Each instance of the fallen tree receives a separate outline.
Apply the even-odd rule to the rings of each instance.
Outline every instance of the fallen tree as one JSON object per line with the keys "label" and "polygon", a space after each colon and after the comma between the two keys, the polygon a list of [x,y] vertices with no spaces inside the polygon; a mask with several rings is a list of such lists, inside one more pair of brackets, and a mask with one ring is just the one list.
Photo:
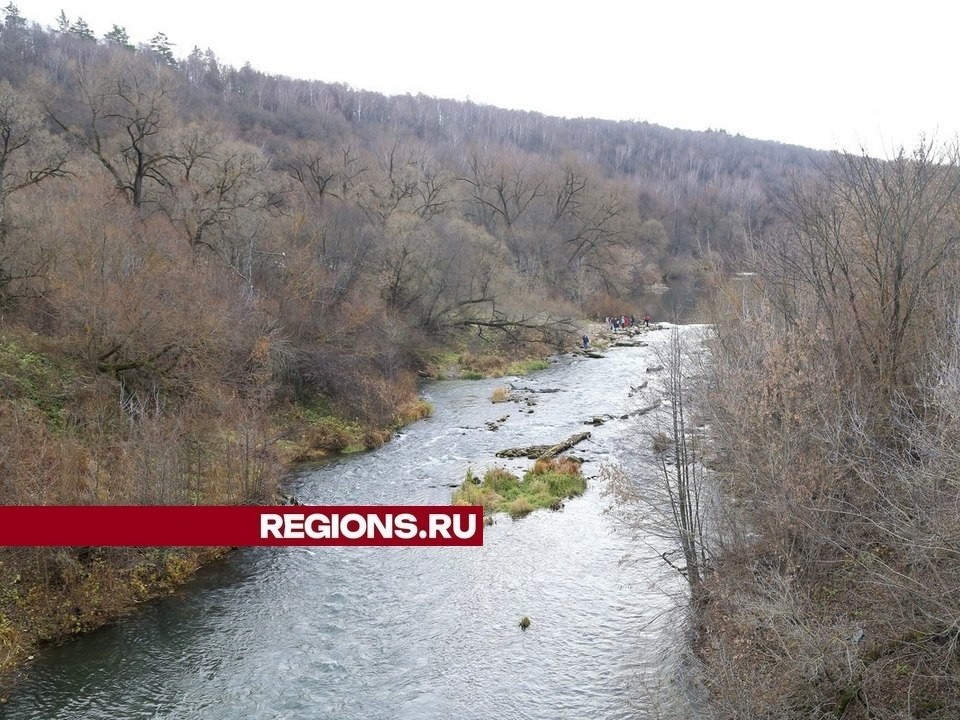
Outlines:
{"label": "fallen tree", "polygon": [[591,437],[591,432],[583,432],[571,436],[562,442],[551,445],[535,445],[502,450],[496,453],[496,457],[505,458],[511,458],[526,457],[531,459],[552,458],[569,449],[581,442]]}

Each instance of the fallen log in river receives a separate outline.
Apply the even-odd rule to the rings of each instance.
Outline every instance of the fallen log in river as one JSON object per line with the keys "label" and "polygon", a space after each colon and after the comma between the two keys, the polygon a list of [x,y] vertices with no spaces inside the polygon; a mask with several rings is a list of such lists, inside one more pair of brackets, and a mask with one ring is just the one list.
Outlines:
{"label": "fallen log in river", "polygon": [[551,445],[536,445],[502,450],[496,453],[496,457],[505,458],[511,458],[526,457],[531,459],[552,458],[569,449],[591,436],[591,432],[582,432],[574,435],[559,443]]}

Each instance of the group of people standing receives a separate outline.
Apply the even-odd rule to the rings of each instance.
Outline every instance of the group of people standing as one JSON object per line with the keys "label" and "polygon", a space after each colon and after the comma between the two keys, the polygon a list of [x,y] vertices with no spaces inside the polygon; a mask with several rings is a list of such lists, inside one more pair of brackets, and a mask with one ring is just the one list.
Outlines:
{"label": "group of people standing", "polygon": [[[625,329],[637,325],[636,317],[632,314],[610,317],[606,317],[606,324],[615,332],[621,329]],[[649,327],[651,319],[649,313],[643,317],[642,322],[645,327]]]}
{"label": "group of people standing", "polygon": [[[635,316],[632,314],[605,318],[606,325],[614,332],[637,325],[637,321]],[[590,349],[590,340],[588,335],[584,334],[581,338],[581,347],[584,349]],[[650,326],[651,318],[649,314],[645,314],[641,321],[645,328]]]}

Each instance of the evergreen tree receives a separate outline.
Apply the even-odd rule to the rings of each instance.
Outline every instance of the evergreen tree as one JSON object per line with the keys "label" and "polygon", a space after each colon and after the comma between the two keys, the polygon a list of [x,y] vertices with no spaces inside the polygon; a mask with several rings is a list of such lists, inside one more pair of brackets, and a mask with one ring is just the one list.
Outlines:
{"label": "evergreen tree", "polygon": [[96,40],[95,35],[90,27],[83,18],[78,18],[70,27],[70,33],[79,38],[85,40]]}
{"label": "evergreen tree", "polygon": [[4,27],[8,30],[26,30],[26,20],[20,15],[19,10],[13,2],[11,2],[4,8],[5,18]]}
{"label": "evergreen tree", "polygon": [[129,36],[125,28],[114,24],[112,30],[104,35],[103,39],[107,43],[114,46],[124,48],[130,50],[135,50],[134,46],[130,43]]}
{"label": "evergreen tree", "polygon": [[172,51],[173,43],[171,43],[165,33],[159,31],[150,41],[150,47],[165,63],[171,66],[176,66],[177,62]]}

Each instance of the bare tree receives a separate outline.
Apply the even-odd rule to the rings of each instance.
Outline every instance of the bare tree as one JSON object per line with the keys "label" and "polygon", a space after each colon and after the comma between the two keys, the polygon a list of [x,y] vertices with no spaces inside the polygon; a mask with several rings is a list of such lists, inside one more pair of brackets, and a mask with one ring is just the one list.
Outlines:
{"label": "bare tree", "polygon": [[955,253],[960,230],[957,199],[960,188],[960,151],[956,146],[938,148],[928,141],[909,153],[901,149],[892,160],[881,160],[864,155],[837,154],[817,181],[793,184],[784,203],[790,230],[776,242],[767,242],[761,254],[770,260],[770,275],[789,289],[811,291],[818,301],[819,318],[841,352],[848,352],[871,368],[880,387],[889,393],[909,383],[918,363],[924,360],[911,349],[910,334],[930,316],[923,312],[932,299],[927,291],[931,281],[949,256]]}
{"label": "bare tree", "polygon": [[6,80],[0,80],[0,243],[5,236],[8,223],[6,213],[7,198],[14,193],[53,177],[65,176],[68,149],[65,144],[50,136],[44,127],[43,116],[39,106],[14,90]]}
{"label": "bare tree", "polygon": [[268,161],[260,150],[243,142],[225,140],[209,129],[201,126],[194,126],[177,135],[163,151],[166,161],[165,186],[156,198],[160,208],[184,234],[195,252],[203,248],[213,251],[248,282],[252,282],[252,271],[259,218],[267,212],[275,185],[268,170]]}
{"label": "bare tree", "polygon": [[111,176],[117,189],[137,208],[145,202],[148,180],[163,186],[168,182],[163,172],[170,159],[164,151],[162,133],[172,126],[170,102],[171,80],[165,67],[150,63],[139,57],[119,56],[105,66],[88,60],[76,63],[74,74],[78,94],[85,116],[79,123],[71,123],[66,114],[48,105],[49,116],[77,142],[91,152]]}
{"label": "bare tree", "polygon": [[26,232],[16,233],[8,211],[10,197],[50,179],[67,175],[66,166],[69,150],[65,143],[50,135],[44,127],[44,118],[37,104],[14,90],[6,80],[0,80],[0,304],[4,304],[13,297],[32,292],[26,288],[18,289],[14,287],[17,283],[28,282],[41,275],[49,261],[49,254],[42,244],[31,240]]}
{"label": "bare tree", "polygon": [[465,184],[472,199],[471,213],[492,235],[502,238],[517,260],[520,270],[524,269],[524,255],[527,250],[518,234],[517,224],[534,202],[544,195],[544,180],[521,162],[488,160],[475,153],[468,160],[467,170],[457,179]]}
{"label": "bare tree", "polygon": [[550,185],[551,196],[554,200],[550,225],[552,232],[548,236],[554,242],[547,242],[542,252],[561,261],[550,263],[553,267],[551,282],[558,288],[566,288],[570,297],[580,302],[593,290],[616,296],[628,291],[636,267],[640,265],[643,256],[636,247],[631,247],[631,238],[639,236],[639,222],[635,214],[631,214],[614,189],[573,164],[567,164]]}
{"label": "bare tree", "polygon": [[[708,499],[715,495],[708,487],[708,480],[701,458],[701,449],[704,439],[691,422],[693,388],[700,385],[702,372],[692,346],[700,347],[704,339],[698,330],[676,327],[671,330],[669,341],[657,350],[658,372],[665,373],[660,387],[643,381],[633,392],[656,395],[652,404],[647,400],[634,412],[636,435],[649,437],[652,445],[635,448],[640,459],[635,468],[610,469],[607,474],[611,481],[610,490],[627,515],[639,542],[684,578],[689,594],[683,596],[684,608],[693,609],[695,618],[707,596],[706,585],[712,562],[711,545],[715,538],[708,537],[708,525],[716,508]],[[651,451],[655,475],[651,477]]]}
{"label": "bare tree", "polygon": [[690,411],[688,404],[689,381],[687,373],[691,362],[685,351],[685,341],[677,327],[671,330],[670,341],[663,358],[666,375],[664,387],[669,406],[669,416],[667,428],[667,447],[656,447],[669,507],[669,512],[673,531],[685,564],[681,569],[690,587],[692,598],[696,602],[702,599],[703,580],[708,568],[709,553],[707,547],[706,530],[705,475],[699,456],[698,446],[689,417]]}

